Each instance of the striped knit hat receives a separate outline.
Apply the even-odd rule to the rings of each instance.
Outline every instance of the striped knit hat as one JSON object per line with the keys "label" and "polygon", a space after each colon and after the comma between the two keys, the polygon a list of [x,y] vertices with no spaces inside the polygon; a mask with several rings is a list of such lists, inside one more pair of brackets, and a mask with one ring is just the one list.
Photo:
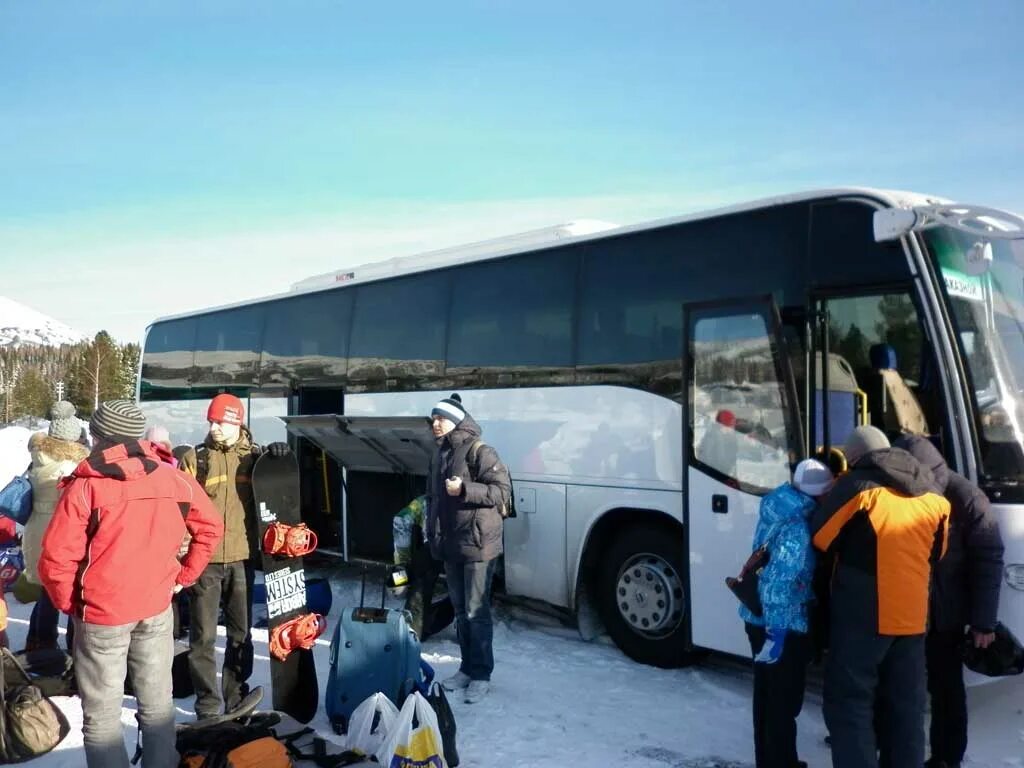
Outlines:
{"label": "striped knit hat", "polygon": [[117,441],[142,439],[145,431],[145,417],[141,410],[133,402],[126,400],[112,400],[101,403],[90,419],[90,432],[94,435]]}
{"label": "striped knit hat", "polygon": [[431,419],[438,416],[447,419],[457,425],[464,419],[467,414],[461,403],[461,398],[457,393],[453,393],[449,398],[445,398],[439,401],[433,408],[431,412]]}

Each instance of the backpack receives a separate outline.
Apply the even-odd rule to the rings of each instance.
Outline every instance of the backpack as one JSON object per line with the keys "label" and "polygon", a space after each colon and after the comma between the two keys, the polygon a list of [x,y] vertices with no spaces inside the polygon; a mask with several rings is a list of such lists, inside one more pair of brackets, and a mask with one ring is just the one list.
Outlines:
{"label": "backpack", "polygon": [[[482,439],[477,439],[470,445],[467,455],[467,466],[470,470],[475,480],[484,473],[475,471],[479,449],[487,445]],[[514,505],[514,488],[510,472],[509,475],[510,493],[508,499],[496,508],[503,519],[513,518],[517,516]],[[486,472],[494,467],[490,467]]]}
{"label": "backpack", "polygon": [[70,731],[70,725],[62,712],[32,681],[29,675],[10,651],[3,647],[0,668],[0,762],[7,763],[23,762],[47,753],[56,747]]}
{"label": "backpack", "polygon": [[272,712],[265,716],[256,715],[241,721],[234,720],[203,728],[185,727],[179,729],[176,740],[176,747],[181,756],[178,768],[295,768],[284,744],[278,740],[271,726],[277,724],[280,718]]}
{"label": "backpack", "polygon": [[31,514],[33,506],[33,494],[31,484],[27,477],[31,464],[24,474],[16,476],[9,481],[0,491],[0,513],[22,525],[26,524]]}

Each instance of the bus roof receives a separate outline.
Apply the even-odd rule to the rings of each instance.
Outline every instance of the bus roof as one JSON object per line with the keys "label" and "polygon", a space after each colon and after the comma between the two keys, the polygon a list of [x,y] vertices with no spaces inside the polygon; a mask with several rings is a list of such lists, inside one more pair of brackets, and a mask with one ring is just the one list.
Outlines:
{"label": "bus roof", "polygon": [[253,304],[336,288],[341,286],[367,282],[461,264],[546,249],[561,243],[588,241],[657,229],[673,225],[817,199],[844,197],[870,198],[888,207],[900,208],[950,202],[946,199],[912,192],[888,190],[864,187],[842,187],[814,190],[777,196],[625,226],[619,226],[595,220],[582,220],[468,244],[451,247],[344,268],[313,276],[294,283],[289,291],[227,304],[159,317],[152,324],[246,306]]}

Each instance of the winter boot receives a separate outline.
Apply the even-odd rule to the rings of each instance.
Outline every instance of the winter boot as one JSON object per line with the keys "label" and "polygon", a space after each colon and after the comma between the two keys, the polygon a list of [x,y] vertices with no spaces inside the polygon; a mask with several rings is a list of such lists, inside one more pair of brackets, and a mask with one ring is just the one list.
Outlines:
{"label": "winter boot", "polygon": [[453,692],[467,688],[471,681],[468,675],[461,671],[445,679],[441,684],[446,691]]}
{"label": "winter boot", "polygon": [[464,699],[465,703],[472,704],[477,703],[487,696],[490,690],[490,682],[482,680],[471,680],[465,691]]}

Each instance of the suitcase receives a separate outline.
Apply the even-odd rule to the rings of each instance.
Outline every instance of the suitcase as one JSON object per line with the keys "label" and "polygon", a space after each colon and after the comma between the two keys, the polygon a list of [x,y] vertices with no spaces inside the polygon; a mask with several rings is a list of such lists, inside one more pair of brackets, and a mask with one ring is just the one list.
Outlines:
{"label": "suitcase", "polygon": [[367,608],[364,604],[366,575],[364,570],[359,607],[342,610],[330,647],[330,666],[325,696],[325,710],[336,732],[343,733],[347,730],[349,717],[361,702],[376,692],[382,692],[399,707],[414,685],[419,685],[423,680],[419,640],[407,623],[405,612],[385,608],[386,582],[382,588],[381,608]]}

